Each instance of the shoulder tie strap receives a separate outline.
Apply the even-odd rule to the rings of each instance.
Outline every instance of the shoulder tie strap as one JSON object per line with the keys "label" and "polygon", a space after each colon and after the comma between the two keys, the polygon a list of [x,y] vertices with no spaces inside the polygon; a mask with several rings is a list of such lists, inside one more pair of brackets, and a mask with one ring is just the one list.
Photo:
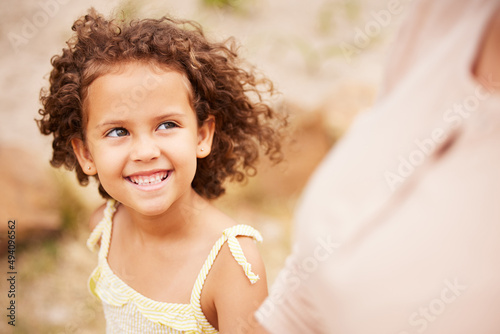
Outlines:
{"label": "shoulder tie strap", "polygon": [[236,237],[240,235],[253,237],[257,242],[262,242],[262,237],[258,231],[251,227],[246,225],[238,225],[231,228],[225,230],[223,233],[227,239],[229,248],[233,256],[238,263],[243,269],[246,275],[252,284],[254,284],[261,278],[257,275],[251,271],[251,264],[247,262],[246,258],[240,245]]}
{"label": "shoulder tie strap", "polygon": [[109,239],[111,232],[112,218],[116,210],[116,201],[113,199],[109,199],[106,204],[106,207],[104,211],[104,216],[91,233],[87,241],[87,247],[94,253],[97,249],[97,244],[100,239],[101,241],[101,249],[106,253],[109,246]]}
{"label": "shoulder tie strap", "polygon": [[[243,268],[245,274],[253,285],[255,283],[259,280],[259,276],[251,271],[251,264],[247,262],[246,258],[243,253],[242,249],[236,237],[239,236],[246,236],[251,237],[258,242],[262,242],[262,236],[257,230],[250,226],[246,225],[236,225],[224,230],[221,237],[217,241],[212,249],[199,274],[192,292],[191,299],[191,303],[196,306],[197,310],[201,312],[200,298],[202,289],[207,276],[220,250],[225,242],[227,241],[231,253],[240,266]],[[201,313],[196,315],[203,319],[203,314]]]}

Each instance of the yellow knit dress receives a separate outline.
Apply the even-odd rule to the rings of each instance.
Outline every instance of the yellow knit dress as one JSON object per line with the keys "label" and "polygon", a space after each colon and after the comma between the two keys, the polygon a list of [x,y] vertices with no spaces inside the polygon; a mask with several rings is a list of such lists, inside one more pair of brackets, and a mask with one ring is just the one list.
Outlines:
{"label": "yellow knit dress", "polygon": [[247,262],[236,236],[249,236],[260,242],[262,238],[258,231],[248,225],[237,225],[224,230],[212,249],[199,273],[193,288],[189,304],[170,303],[155,301],[140,294],[129,286],[113,273],[107,262],[107,258],[112,228],[112,220],[118,203],[113,200],[108,200],[102,219],[92,232],[87,242],[88,248],[95,252],[100,239],[100,247],[98,255],[98,265],[91,275],[89,281],[89,290],[103,302],[103,307],[106,320],[106,333],[136,334],[193,333],[219,333],[216,329],[209,323],[202,311],[200,301],[201,292],[208,273],[224,243],[228,242],[229,248],[234,258],[242,267],[246,275],[253,285],[260,278],[251,271],[251,265]]}

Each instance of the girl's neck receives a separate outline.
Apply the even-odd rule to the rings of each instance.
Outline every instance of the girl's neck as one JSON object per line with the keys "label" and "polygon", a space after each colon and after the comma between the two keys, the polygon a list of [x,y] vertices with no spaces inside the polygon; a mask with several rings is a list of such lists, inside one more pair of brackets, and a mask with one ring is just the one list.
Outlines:
{"label": "girl's neck", "polygon": [[171,205],[169,209],[162,214],[157,216],[145,216],[125,206],[124,205],[123,223],[134,237],[137,241],[152,244],[157,242],[162,243],[168,240],[180,240],[187,236],[192,230],[196,230],[198,225],[201,221],[202,212],[211,204],[200,196],[191,188],[181,199]]}

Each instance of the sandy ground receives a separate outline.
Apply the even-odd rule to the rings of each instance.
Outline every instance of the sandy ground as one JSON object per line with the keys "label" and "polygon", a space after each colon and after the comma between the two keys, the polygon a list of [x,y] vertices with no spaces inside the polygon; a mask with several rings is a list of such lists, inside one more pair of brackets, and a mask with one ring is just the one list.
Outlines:
{"label": "sandy ground", "polygon": [[[271,78],[283,94],[279,97],[301,113],[300,120],[320,113],[329,123],[325,130],[347,126],[348,122],[342,123],[342,113],[351,115],[370,104],[379,85],[385,56],[396,29],[408,9],[408,1],[400,1],[397,14],[390,13],[390,1],[374,0],[342,1],[338,0],[260,0],[236,1],[240,10],[217,9],[204,7],[201,0],[127,1],[26,0],[22,1],[4,0],[0,5],[0,117],[0,147],[15,147],[31,151],[34,164],[46,164],[50,156],[50,139],[40,135],[34,121],[39,107],[38,97],[40,88],[46,86],[51,56],[59,52],[70,35],[72,22],[91,6],[104,13],[109,13],[117,8],[136,8],[139,17],[160,16],[167,13],[177,17],[193,19],[203,24],[209,36],[219,39],[234,35],[242,45],[241,53]],[[95,263],[95,257],[83,247],[87,233],[85,226],[86,214],[82,214],[78,222],[81,227],[53,241],[38,243],[20,254],[20,285],[18,297],[17,327],[7,326],[3,310],[0,325],[0,333],[103,333],[103,320],[99,303],[90,297],[86,289],[86,280]],[[292,218],[298,192],[273,194],[259,193],[263,188],[251,182],[248,191],[236,190],[237,195],[224,197],[218,204],[240,222],[252,224],[261,230],[266,240],[262,250],[271,283],[289,252]],[[84,207],[91,207],[100,201],[94,189],[78,190]],[[325,150],[323,146],[307,166],[303,168],[297,182],[302,185]],[[299,145],[292,150],[296,154],[315,146],[314,136],[305,136],[310,139],[307,147]],[[6,285],[3,278],[0,293],[1,308],[5,311]],[[7,272],[5,262],[2,258],[2,272]],[[288,161],[288,166],[292,171],[295,161]],[[7,224],[3,216],[1,224]]]}

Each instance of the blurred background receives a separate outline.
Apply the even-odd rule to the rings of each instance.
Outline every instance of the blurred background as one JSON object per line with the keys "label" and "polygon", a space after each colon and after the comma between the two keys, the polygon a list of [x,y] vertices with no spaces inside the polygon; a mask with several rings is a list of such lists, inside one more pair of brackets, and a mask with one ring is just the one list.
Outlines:
{"label": "blurred background", "polygon": [[[159,17],[166,15],[195,20],[202,24],[209,38],[219,40],[234,35],[241,46],[240,54],[254,64],[273,81],[281,94],[272,102],[290,115],[290,124],[284,144],[285,162],[273,167],[263,158],[258,175],[243,185],[229,185],[227,194],[215,203],[238,222],[252,225],[262,232],[264,239],[261,249],[271,285],[289,253],[293,237],[293,213],[303,188],[314,169],[326,153],[343,134],[356,114],[370,107],[376,98],[385,64],[384,60],[397,29],[408,10],[410,0],[162,0],[90,1],[62,0],[3,0],[0,5],[0,174],[0,267],[2,274],[0,290],[0,333],[104,333],[104,320],[100,304],[87,290],[87,279],[97,262],[97,256],[85,248],[90,212],[104,201],[98,195],[95,183],[83,188],[78,185],[74,173],[50,168],[51,138],[40,135],[34,120],[40,107],[38,99],[40,88],[46,87],[51,57],[60,53],[71,33],[71,24],[91,6],[106,15],[116,13],[129,17]],[[6,311],[9,301],[7,297],[7,223],[9,219],[16,219],[16,314],[16,327],[7,325]]]}

